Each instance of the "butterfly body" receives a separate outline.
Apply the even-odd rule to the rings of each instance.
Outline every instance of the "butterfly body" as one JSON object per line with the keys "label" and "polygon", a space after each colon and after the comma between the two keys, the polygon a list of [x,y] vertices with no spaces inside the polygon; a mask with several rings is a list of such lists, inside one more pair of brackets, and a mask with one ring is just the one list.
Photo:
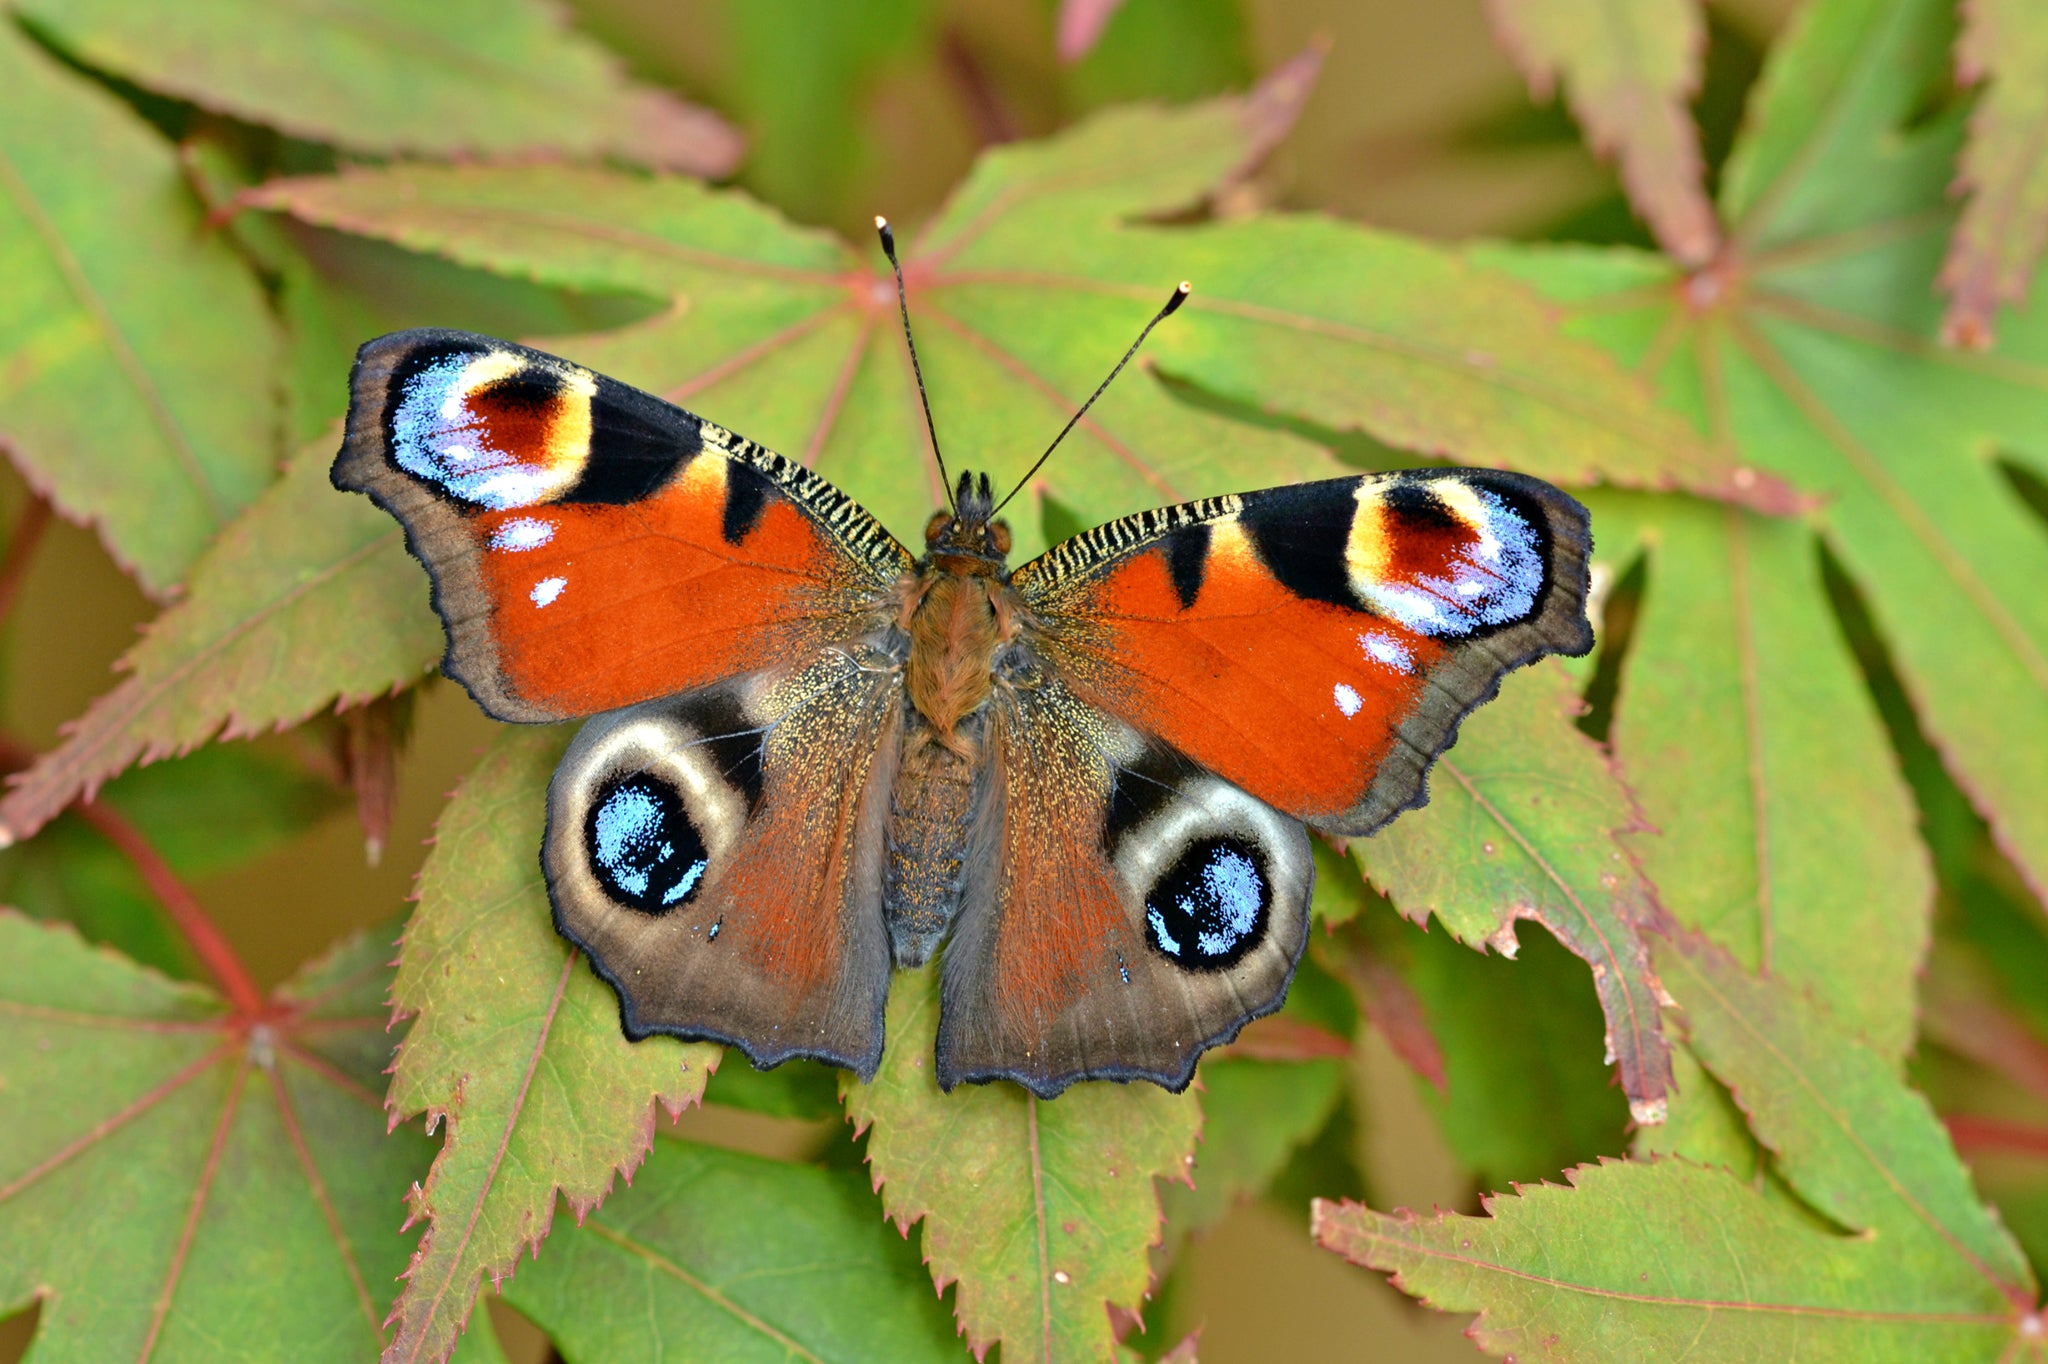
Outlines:
{"label": "butterfly body", "polygon": [[1306,939],[1313,868],[1308,829],[1363,835],[1423,799],[1427,766],[1506,671],[1545,653],[1588,649],[1584,509],[1546,483],[1487,470],[1375,474],[1201,500],[1110,521],[1011,571],[986,479],[964,479],[915,558],[843,493],[808,470],[682,410],[542,353],[466,333],[411,331],[363,347],[336,485],[370,494],[403,523],[450,634],[445,668],[494,716],[528,723],[588,717],[552,781],[542,859],[558,928],[618,991],[625,1032],[721,1039],[764,1066],[802,1055],[873,1074],[891,968],[938,960],[942,983],[937,1072],[941,1084],[1009,1078],[1047,1096],[1084,1077],[1187,1084],[1199,1054],[1280,1005]]}

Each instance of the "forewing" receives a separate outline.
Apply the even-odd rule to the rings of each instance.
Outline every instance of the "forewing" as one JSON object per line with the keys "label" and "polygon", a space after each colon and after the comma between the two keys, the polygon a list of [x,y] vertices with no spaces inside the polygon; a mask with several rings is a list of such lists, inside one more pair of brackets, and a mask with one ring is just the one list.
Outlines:
{"label": "forewing", "polygon": [[1575,500],[1539,479],[1490,470],[1416,470],[1327,481],[1211,499],[1125,518],[1068,540],[1018,571],[1013,581],[1033,619],[1032,639],[1080,699],[1140,727],[1219,776],[1322,830],[1363,835],[1424,800],[1427,767],[1454,740],[1461,717],[1496,693],[1503,674],[1546,653],[1584,654],[1593,642],[1585,611],[1591,538],[1586,511]]}
{"label": "forewing", "polygon": [[461,331],[417,330],[379,337],[358,352],[344,444],[331,475],[337,487],[366,493],[403,523],[409,548],[427,566],[450,641],[443,666],[495,718],[543,723],[590,715],[807,657],[820,645],[860,635],[911,562],[905,550],[850,498],[804,468],[670,404],[542,352]]}
{"label": "forewing", "polygon": [[798,668],[760,673],[595,718],[578,734],[552,780],[543,860],[558,929],[581,948],[619,995],[624,1032],[634,1039],[656,1032],[733,1044],[763,1068],[800,1055],[873,1075],[882,1047],[882,1018],[891,961],[880,901],[882,845],[900,737],[902,689],[895,672],[863,666],[858,652],[832,647]]}
{"label": "forewing", "polygon": [[941,1084],[1009,1078],[1048,1098],[1080,1079],[1149,1079],[1176,1091],[1186,1087],[1202,1050],[1232,1038],[1248,1021],[1279,1008],[1306,939],[1313,867],[1306,831],[1296,820],[1075,697],[1051,671],[1021,687],[1000,689],[992,705],[990,795],[975,833],[986,854],[969,858],[961,908],[944,960],[936,1071]]}

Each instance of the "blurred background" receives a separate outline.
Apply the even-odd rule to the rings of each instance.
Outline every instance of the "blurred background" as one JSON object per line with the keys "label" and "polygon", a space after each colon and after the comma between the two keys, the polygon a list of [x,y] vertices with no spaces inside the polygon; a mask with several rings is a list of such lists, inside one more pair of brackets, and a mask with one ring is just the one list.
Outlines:
{"label": "blurred background", "polygon": [[[1295,131],[1244,194],[1251,203],[1322,212],[1432,237],[1555,236],[1597,241],[1646,240],[1561,108],[1536,104],[1489,32],[1478,0],[1125,0],[1088,56],[1066,65],[1056,57],[1053,0],[688,0],[570,0],[577,26],[621,55],[633,73],[722,112],[751,139],[738,183],[797,220],[830,225],[862,241],[877,211],[914,231],[986,144],[1046,133],[1099,106],[1141,98],[1185,99],[1239,87],[1313,42],[1329,45],[1326,69]],[[390,920],[402,910],[442,800],[484,747],[491,728],[457,688],[435,681],[413,706],[388,850],[373,868],[352,806],[318,775],[334,762],[315,729],[258,741],[254,753],[274,775],[238,808],[204,812],[223,838],[217,867],[197,866],[192,885],[266,988],[347,931]],[[1153,1351],[1200,1326],[1203,1359],[1464,1360],[1478,1357],[1461,1337],[1462,1319],[1432,1315],[1308,1241],[1305,1198],[1246,1203],[1188,1250],[1144,1342]],[[54,523],[19,590],[18,627],[7,635],[0,709],[11,732],[41,750],[112,681],[109,667],[155,610],[86,532]],[[1447,1153],[1413,1076],[1368,1029],[1354,1055],[1366,1103],[1336,1130],[1378,1206],[1475,1208],[1475,1176]],[[1710,165],[1727,149],[1748,84],[1792,0],[1722,0],[1712,5],[1707,82],[1697,105]],[[845,1137],[838,1119],[806,1125],[716,1109],[685,1118],[691,1136],[799,1157]],[[1533,933],[1523,963],[1537,974],[1554,965],[1600,1027],[1582,971]],[[540,1335],[494,1304],[508,1351],[523,1364],[547,1357]],[[257,847],[265,824],[308,820],[317,832],[248,858],[232,855],[239,837]],[[28,499],[14,474],[0,472],[0,509],[11,519]],[[29,1322],[0,1323],[0,1362],[18,1357]],[[431,286],[460,294],[461,272],[449,266]],[[9,869],[10,899],[35,870]],[[1627,1138],[1616,1122],[1605,1150],[1620,1155]],[[353,268],[373,275],[382,259],[369,250]],[[167,939],[162,965],[178,971],[178,947]]]}

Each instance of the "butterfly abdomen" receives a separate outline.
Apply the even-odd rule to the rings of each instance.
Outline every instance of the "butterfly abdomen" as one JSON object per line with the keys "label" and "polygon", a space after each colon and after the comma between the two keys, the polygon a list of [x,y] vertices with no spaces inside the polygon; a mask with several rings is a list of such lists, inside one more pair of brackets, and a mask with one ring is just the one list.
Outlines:
{"label": "butterfly abdomen", "polygon": [[[922,964],[945,936],[957,909],[982,764],[939,742],[929,723],[914,715],[905,728],[904,748],[891,797],[883,901],[896,962],[906,967]],[[965,725],[978,745],[983,719],[975,715]]]}

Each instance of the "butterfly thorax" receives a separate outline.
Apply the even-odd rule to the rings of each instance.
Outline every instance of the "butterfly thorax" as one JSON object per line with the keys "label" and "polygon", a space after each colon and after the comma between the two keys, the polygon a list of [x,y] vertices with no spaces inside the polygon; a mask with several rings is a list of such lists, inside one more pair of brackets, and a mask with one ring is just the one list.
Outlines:
{"label": "butterfly thorax", "polygon": [[1006,561],[1012,538],[1006,523],[993,520],[988,477],[962,474],[954,509],[937,511],[926,526],[926,555],[918,566],[905,621],[910,642],[905,681],[916,712],[929,725],[934,741],[970,763],[979,753],[974,736],[962,730],[964,720],[979,713],[991,694],[993,663],[998,648],[1015,630]]}

